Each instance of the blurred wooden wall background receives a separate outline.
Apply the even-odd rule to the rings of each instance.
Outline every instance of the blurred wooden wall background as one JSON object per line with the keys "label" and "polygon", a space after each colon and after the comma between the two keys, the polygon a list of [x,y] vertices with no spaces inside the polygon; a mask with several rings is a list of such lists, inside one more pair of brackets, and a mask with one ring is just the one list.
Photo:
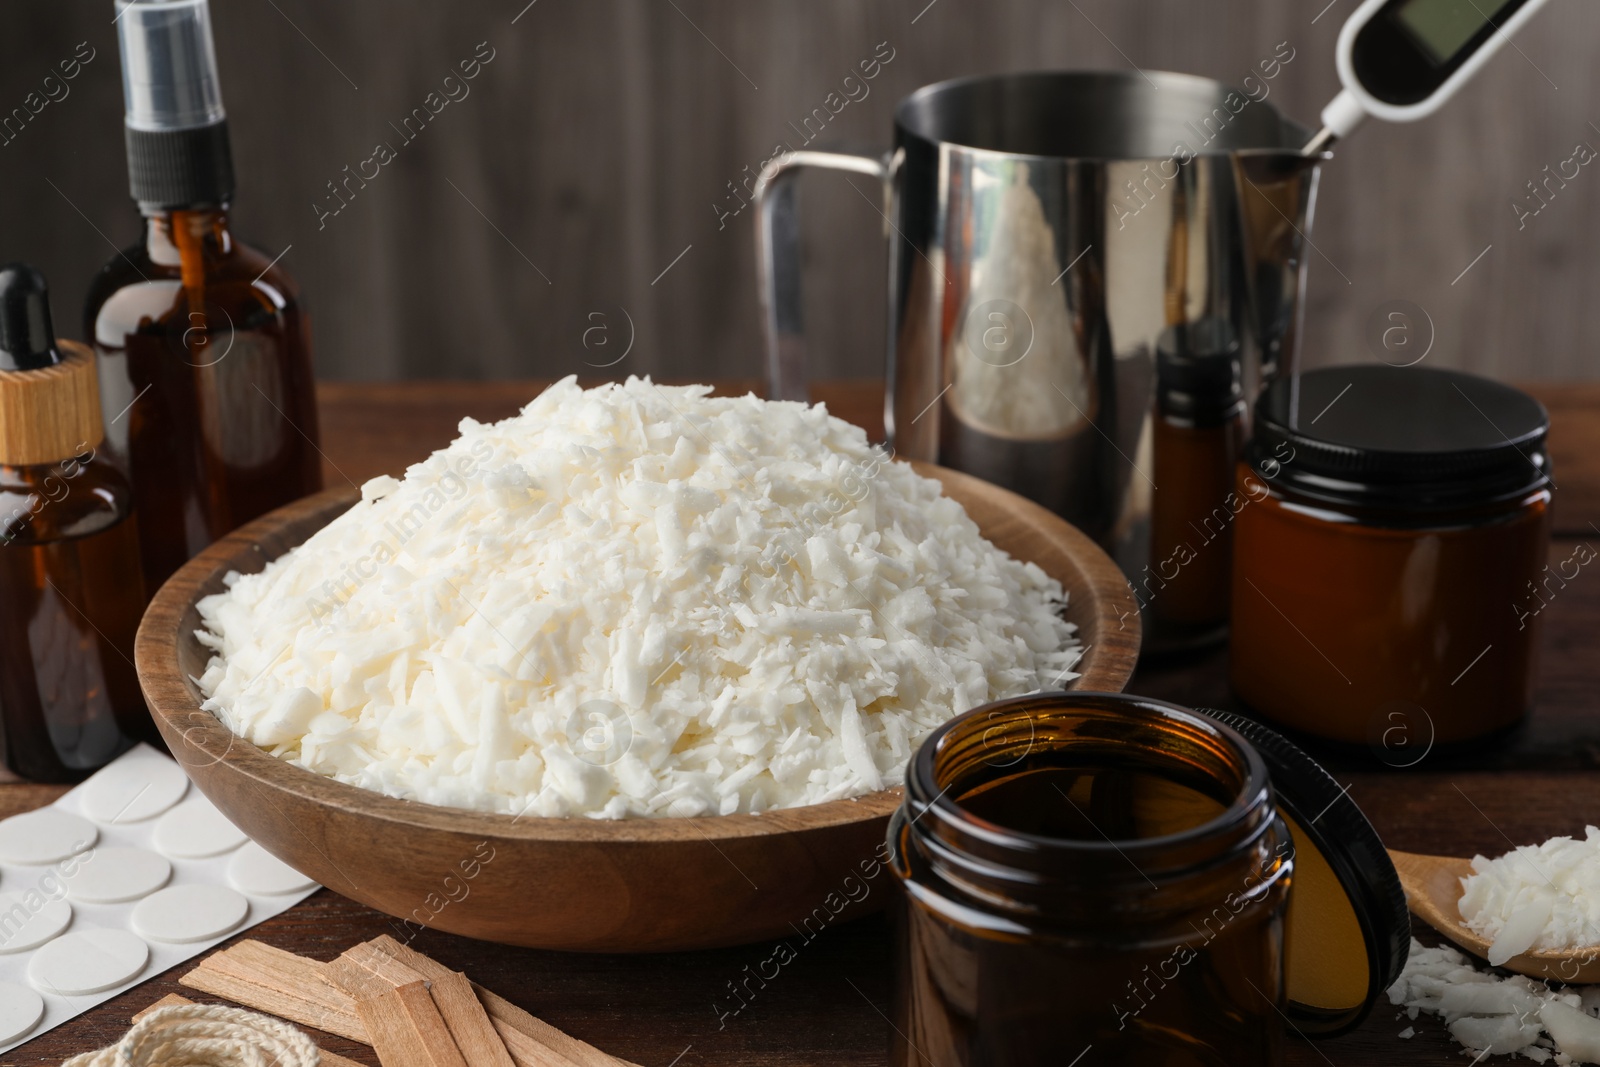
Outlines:
{"label": "blurred wooden wall background", "polygon": [[[1355,0],[663,0],[211,0],[239,176],[238,231],[273,255],[283,250],[311,305],[318,372],[329,379],[492,378],[647,372],[675,380],[760,373],[751,210],[721,218],[737,185],[867,57],[893,50],[867,96],[843,108],[819,143],[871,149],[887,144],[894,102],[923,83],[970,73],[1049,67],[1143,67],[1188,71],[1237,82],[1284,40],[1296,51],[1269,100],[1308,124],[1335,91],[1332,44]],[[1326,169],[1315,223],[1306,358],[1312,363],[1369,359],[1366,322],[1381,304],[1402,298],[1425,308],[1438,333],[1430,361],[1515,379],[1600,377],[1590,339],[1600,327],[1600,166],[1584,166],[1537,216],[1519,219],[1511,203],[1584,142],[1600,149],[1600,6],[1558,0],[1439,117],[1407,128],[1368,123]],[[29,259],[50,274],[61,333],[78,337],[86,279],[138,226],[127,195],[112,0],[6,0],[0,14],[0,112],[10,111],[85,40],[96,57],[0,151],[0,260]],[[804,186],[809,321],[818,376],[870,376],[882,368],[883,256],[880,219],[840,176],[818,175]],[[328,185],[398,135],[392,130],[485,41],[494,58],[346,207],[318,220]]]}

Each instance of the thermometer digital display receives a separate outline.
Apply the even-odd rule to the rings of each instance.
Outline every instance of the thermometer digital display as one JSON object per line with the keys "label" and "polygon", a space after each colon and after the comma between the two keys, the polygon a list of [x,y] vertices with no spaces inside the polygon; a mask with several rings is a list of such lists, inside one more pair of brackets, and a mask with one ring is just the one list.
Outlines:
{"label": "thermometer digital display", "polygon": [[1349,17],[1338,38],[1336,60],[1343,90],[1322,112],[1324,128],[1305,150],[1317,153],[1348,133],[1368,115],[1394,122],[1414,121],[1433,113],[1461,88],[1547,0],[1367,0]]}
{"label": "thermometer digital display", "polygon": [[1436,65],[1444,66],[1511,4],[1508,0],[1497,5],[1488,4],[1481,8],[1471,0],[1406,0],[1395,8],[1394,16],[1424,48]]}

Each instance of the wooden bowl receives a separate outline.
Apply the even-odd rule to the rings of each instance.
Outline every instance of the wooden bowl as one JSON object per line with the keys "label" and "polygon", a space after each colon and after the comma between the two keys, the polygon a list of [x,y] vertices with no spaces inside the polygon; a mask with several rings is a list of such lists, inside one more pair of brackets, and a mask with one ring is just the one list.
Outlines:
{"label": "wooden bowl", "polygon": [[[212,654],[193,636],[200,624],[195,602],[222,589],[227,571],[257,572],[352,506],[358,494],[341,489],[308,497],[250,523],[207,548],[164,584],[143,618],[136,642],[137,669],[145,696],[166,743],[200,789],[227,817],[273,854],[336,892],[411,923],[491,941],[549,949],[607,952],[665,951],[723,946],[806,933],[881,905],[893,888],[880,862],[888,818],[901,801],[898,788],[848,800],[752,815],[613,821],[516,817],[444,808],[380,795],[294,767],[235,735],[201,706],[195,682]],[[1031,501],[968,475],[918,464],[964,506],[990,540],[1019,559],[1031,560],[1063,583],[1069,594],[1067,614],[1087,648],[1075,688],[1120,692],[1135,667],[1140,637],[1137,603],[1116,564],[1080,531]]]}

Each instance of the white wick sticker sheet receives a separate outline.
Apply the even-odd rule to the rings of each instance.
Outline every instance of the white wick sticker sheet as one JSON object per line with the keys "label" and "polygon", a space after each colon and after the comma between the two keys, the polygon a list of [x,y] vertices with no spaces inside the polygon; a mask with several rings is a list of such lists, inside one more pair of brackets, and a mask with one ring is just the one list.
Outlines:
{"label": "white wick sticker sheet", "polygon": [[0,821],[0,1054],[7,1051],[298,903],[320,887],[260,848],[229,823],[191,783],[176,762],[153,748],[140,744],[47,807]]}

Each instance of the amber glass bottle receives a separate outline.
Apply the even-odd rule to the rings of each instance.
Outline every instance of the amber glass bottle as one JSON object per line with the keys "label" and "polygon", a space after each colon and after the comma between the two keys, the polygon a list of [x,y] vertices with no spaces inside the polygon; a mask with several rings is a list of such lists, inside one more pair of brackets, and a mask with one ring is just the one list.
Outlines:
{"label": "amber glass bottle", "polygon": [[85,328],[97,354],[111,451],[128,467],[136,502],[146,584],[151,594],[178,566],[215,539],[251,518],[321,488],[321,470],[307,324],[294,282],[273,258],[239,242],[229,228],[229,211],[234,185],[226,122],[218,89],[206,3],[154,4],[120,0],[118,21],[127,108],[126,127],[132,193],[145,219],[144,240],[109,259],[89,288]]}
{"label": "amber glass bottle", "polygon": [[53,340],[43,279],[32,269],[17,265],[0,270],[0,490],[0,729],[6,766],[15,774],[37,781],[74,781],[110,761],[137,739],[154,740],[154,730],[142,702],[132,660],[134,638],[145,599],[131,498],[124,476],[101,455],[102,436],[93,357],[86,347]]}
{"label": "amber glass bottle", "polygon": [[1244,443],[1247,407],[1241,385],[1239,343],[1226,320],[1207,319],[1166,329],[1158,342],[1156,411],[1152,436],[1151,564],[1136,586],[1146,621],[1145,652],[1157,654],[1198,647],[1221,640],[1227,632],[1234,518],[1243,505],[1234,488],[1234,471]]}
{"label": "amber glass bottle", "polygon": [[[99,363],[113,450],[128,464],[137,502],[146,581],[152,592],[192,555],[236,526],[321,487],[316,415],[306,327],[293,282],[264,255],[237,242],[229,232],[225,208],[163,212],[147,218],[145,240],[106,264],[91,286],[87,317]],[[186,244],[194,278],[184,280]]]}

